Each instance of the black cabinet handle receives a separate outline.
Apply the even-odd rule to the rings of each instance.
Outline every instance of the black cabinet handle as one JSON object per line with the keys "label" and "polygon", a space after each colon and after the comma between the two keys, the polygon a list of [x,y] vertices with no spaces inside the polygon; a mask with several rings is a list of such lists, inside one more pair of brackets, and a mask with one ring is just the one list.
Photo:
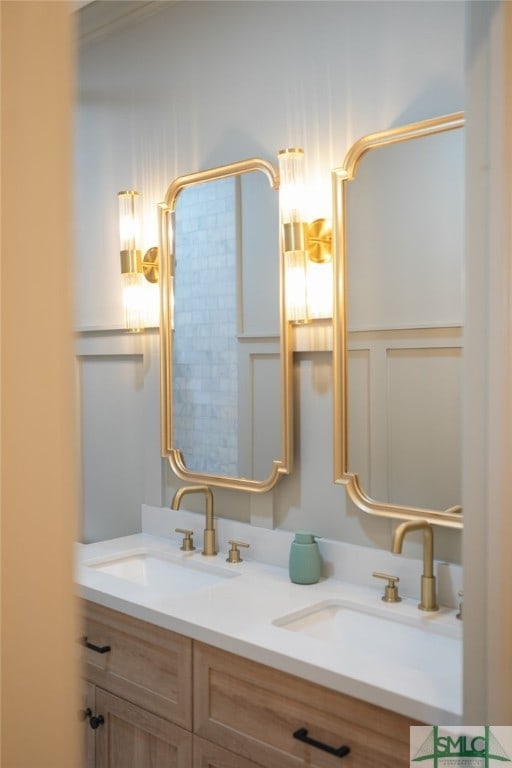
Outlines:
{"label": "black cabinet handle", "polygon": [[87,709],[83,711],[83,720],[89,718],[89,722],[90,726],[95,731],[100,725],[104,724],[104,718],[101,714],[97,716],[93,716],[91,708],[87,708]]}
{"label": "black cabinet handle", "polygon": [[104,718],[101,714],[97,716],[91,716],[90,721],[90,727],[94,730],[104,723]]}
{"label": "black cabinet handle", "polygon": [[111,651],[111,647],[108,645],[102,646],[98,646],[88,641],[87,637],[83,637],[82,642],[85,647],[98,653],[103,654]]}
{"label": "black cabinet handle", "polygon": [[305,728],[301,728],[293,733],[293,737],[307,744],[327,752],[341,758],[349,754],[351,749],[347,746],[341,746],[336,748],[319,741],[308,736],[308,730]]}

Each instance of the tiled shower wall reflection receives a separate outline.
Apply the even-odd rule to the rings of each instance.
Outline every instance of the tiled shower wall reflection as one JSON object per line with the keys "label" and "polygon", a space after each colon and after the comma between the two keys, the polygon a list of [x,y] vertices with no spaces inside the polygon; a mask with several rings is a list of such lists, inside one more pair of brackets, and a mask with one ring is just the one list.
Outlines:
{"label": "tiled shower wall reflection", "polygon": [[233,476],[238,475],[238,442],[237,289],[237,253],[238,247],[236,189],[236,180],[230,178],[208,182],[187,188],[179,196],[176,211],[176,231],[175,328],[174,332],[173,383],[174,445],[182,451],[188,468],[196,471]]}

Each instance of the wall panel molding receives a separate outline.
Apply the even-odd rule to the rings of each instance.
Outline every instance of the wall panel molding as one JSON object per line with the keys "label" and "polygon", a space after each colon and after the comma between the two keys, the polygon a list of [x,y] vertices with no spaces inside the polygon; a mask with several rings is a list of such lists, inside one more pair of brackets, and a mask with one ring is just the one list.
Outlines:
{"label": "wall panel molding", "polygon": [[161,505],[163,494],[163,461],[160,457],[159,412],[158,335],[153,333],[133,334],[114,332],[93,332],[78,334],[75,345],[79,444],[83,478],[82,491],[82,536],[85,541],[101,540],[140,531],[140,510],[143,503]]}
{"label": "wall panel molding", "polygon": [[[427,507],[443,508],[460,502],[460,452],[462,381],[462,327],[445,327],[439,328],[395,329],[355,332],[349,333],[349,467],[360,475],[363,486],[373,498],[407,504],[413,499]],[[438,445],[451,445],[450,461],[440,461]],[[432,491],[431,476],[436,476],[435,494]],[[454,501],[439,501],[445,495]]]}

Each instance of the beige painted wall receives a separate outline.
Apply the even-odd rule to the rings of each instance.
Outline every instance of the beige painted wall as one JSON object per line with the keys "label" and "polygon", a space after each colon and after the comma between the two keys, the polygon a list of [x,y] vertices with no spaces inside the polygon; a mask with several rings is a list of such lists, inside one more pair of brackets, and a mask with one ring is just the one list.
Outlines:
{"label": "beige painted wall", "polygon": [[67,3],[31,2],[1,2],[2,123],[1,356],[1,478],[2,710],[2,768],[74,768],[79,764],[75,750],[78,706],[74,695],[78,677],[75,665],[77,632],[72,585],[72,547],[76,512],[74,440],[73,367],[71,348],[71,104],[73,74],[71,20]]}

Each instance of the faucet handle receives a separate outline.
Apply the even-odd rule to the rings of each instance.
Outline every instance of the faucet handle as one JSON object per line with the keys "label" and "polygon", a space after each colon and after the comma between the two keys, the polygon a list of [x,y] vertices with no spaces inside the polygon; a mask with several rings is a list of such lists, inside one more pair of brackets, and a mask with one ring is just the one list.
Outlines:
{"label": "faucet handle", "polygon": [[390,602],[399,602],[403,599],[399,595],[398,588],[396,585],[399,581],[399,577],[394,576],[387,574],[379,572],[373,572],[373,577],[384,579],[388,581],[388,583],[384,589],[384,594],[381,601]]}
{"label": "faucet handle", "polygon": [[193,531],[186,529],[176,528],[175,531],[184,535],[184,538],[180,549],[184,551],[192,551],[196,549],[193,543],[192,535],[193,537]]}
{"label": "faucet handle", "polygon": [[250,544],[235,540],[228,540],[228,544],[232,544],[225,562],[236,563],[242,562],[242,560],[238,547],[244,547],[248,548]]}

